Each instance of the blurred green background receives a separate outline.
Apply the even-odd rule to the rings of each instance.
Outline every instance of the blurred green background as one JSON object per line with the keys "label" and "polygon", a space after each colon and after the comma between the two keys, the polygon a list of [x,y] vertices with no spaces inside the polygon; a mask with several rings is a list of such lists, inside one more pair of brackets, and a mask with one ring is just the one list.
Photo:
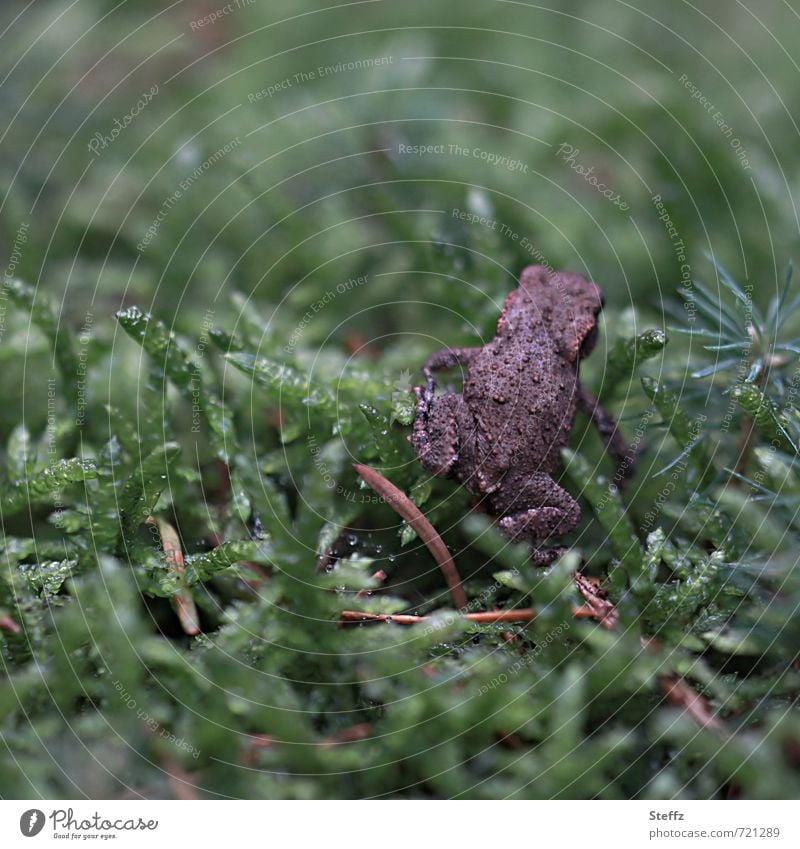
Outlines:
{"label": "blurred green background", "polygon": [[[302,336],[305,346],[367,337],[385,349],[400,345],[414,357],[445,343],[474,339],[475,330],[490,330],[500,300],[523,264],[537,260],[587,273],[603,285],[612,311],[634,304],[659,322],[663,299],[673,297],[681,278],[680,241],[693,276],[713,277],[708,251],[765,300],[775,290],[797,242],[798,218],[793,196],[800,160],[794,105],[797,99],[800,22],[795,3],[761,3],[559,2],[359,2],[330,6],[309,2],[159,3],[90,1],[6,3],[2,7],[1,239],[10,258],[20,225],[29,224],[16,273],[46,289],[63,305],[63,320],[80,328],[88,311],[98,318],[134,302],[193,335],[208,308],[219,322],[240,317],[250,297],[272,317],[264,344],[285,345],[309,304],[338,282],[368,273],[369,283],[331,305],[324,322],[311,322]],[[462,254],[463,281],[435,275],[436,240],[454,246],[437,249]],[[494,284],[476,266],[476,251],[505,269]],[[486,215],[496,229],[452,218],[454,208]],[[675,229],[670,233],[651,198],[658,193]],[[422,156],[401,151],[413,145],[439,145]],[[136,103],[155,86],[158,92],[141,109]],[[424,306],[452,302],[456,310]]]}

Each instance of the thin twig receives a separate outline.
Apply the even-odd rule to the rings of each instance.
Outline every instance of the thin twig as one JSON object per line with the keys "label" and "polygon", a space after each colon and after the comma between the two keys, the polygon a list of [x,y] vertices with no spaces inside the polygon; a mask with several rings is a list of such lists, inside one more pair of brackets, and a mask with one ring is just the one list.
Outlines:
{"label": "thin twig", "polygon": [[196,786],[192,780],[191,776],[184,768],[177,758],[169,757],[165,757],[161,764],[162,768],[167,772],[167,782],[172,793],[173,799],[183,801],[193,801],[199,798]]}
{"label": "thin twig", "polygon": [[377,471],[365,465],[354,464],[353,468],[370,487],[396,512],[409,523],[432,554],[440,568],[448,585],[454,605],[458,609],[466,607],[468,602],[461,580],[452,556],[434,527],[408,496]]}
{"label": "thin twig", "polygon": [[158,764],[167,775],[167,782],[174,799],[181,800],[198,800],[197,787],[190,774],[183,766],[179,759],[170,753],[162,752],[159,743],[159,738],[164,732],[164,728],[151,718],[144,726],[145,730],[153,739],[156,747],[159,751]]}
{"label": "thin twig", "polygon": [[366,739],[370,737],[372,733],[372,729],[370,723],[360,723],[344,729],[328,738],[322,741],[318,745],[324,749],[329,748]]}
{"label": "thin twig", "polygon": [[20,633],[21,629],[19,625],[15,621],[9,617],[0,617],[0,629],[8,631],[15,634]]}
{"label": "thin twig", "polygon": [[[372,575],[372,579],[378,582],[383,582],[387,579],[387,575],[385,571],[381,569],[379,569]],[[363,588],[356,593],[356,597],[365,597],[371,594],[372,590],[370,589]]]}
{"label": "thin twig", "polygon": [[756,427],[754,420],[748,416],[743,416],[741,420],[741,425],[742,433],[740,445],[734,470],[741,475],[746,475],[752,450],[755,443]]}
{"label": "thin twig", "polygon": [[[360,741],[369,738],[372,734],[372,726],[368,723],[359,723],[342,730],[324,739],[312,744],[321,749],[327,749],[337,746]],[[268,749],[282,742],[272,735],[262,734],[249,736],[249,745],[244,754],[244,762],[248,765],[255,763],[257,752]]]}
{"label": "thin twig", "polygon": [[587,605],[584,605],[579,607],[574,607],[572,612],[574,618],[579,619],[595,618],[597,612]]}
{"label": "thin twig", "polygon": [[[658,684],[668,702],[674,706],[683,708],[701,727],[718,732],[725,732],[724,725],[713,713],[709,700],[695,691],[683,678],[676,674],[658,676]],[[641,643],[644,649],[652,651],[660,651],[661,645],[655,637],[641,637]]]}
{"label": "thin twig", "polygon": [[717,717],[713,713],[709,701],[697,692],[682,678],[676,675],[659,676],[659,684],[668,702],[673,705],[682,708],[702,727],[718,732],[723,730],[723,726]]}
{"label": "thin twig", "polygon": [[[429,620],[430,617],[407,614],[378,614],[346,610],[341,612],[340,619],[341,623],[352,622],[375,622],[392,623],[402,625],[412,625]],[[530,608],[523,609],[495,610],[463,614],[463,618],[473,622],[487,624],[502,622],[512,622],[519,623],[532,621],[536,613]]]}
{"label": "thin twig", "polygon": [[167,566],[177,578],[180,588],[177,594],[171,599],[183,631],[189,636],[195,636],[200,633],[199,616],[191,591],[185,583],[185,573],[183,553],[177,533],[169,523],[162,519],[150,516],[147,521],[151,524],[156,524],[161,538],[162,546]]}
{"label": "thin twig", "polygon": [[[615,605],[607,599],[607,593],[602,589],[598,580],[585,576],[579,572],[575,572],[574,579],[577,588],[583,597],[592,616],[606,629],[612,630],[618,625],[619,615]],[[575,614],[580,617],[585,614]]]}

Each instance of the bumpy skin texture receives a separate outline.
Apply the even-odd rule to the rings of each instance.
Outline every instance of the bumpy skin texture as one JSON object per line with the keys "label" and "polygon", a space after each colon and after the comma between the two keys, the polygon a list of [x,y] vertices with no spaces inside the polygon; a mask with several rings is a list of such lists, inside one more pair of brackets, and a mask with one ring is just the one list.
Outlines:
{"label": "bumpy skin texture", "polygon": [[[578,503],[550,477],[560,465],[560,449],[567,445],[579,406],[589,415],[619,463],[628,450],[613,421],[578,382],[578,362],[592,350],[597,337],[597,317],[604,301],[600,288],[576,273],[550,273],[543,265],[524,268],[518,287],[507,296],[497,326],[495,338],[484,347],[445,349],[430,355],[423,368],[428,385],[416,389],[418,404],[411,442],[422,465],[434,475],[454,478],[480,498],[488,513],[498,517],[501,530],[512,539],[541,543],[575,529],[581,517]],[[462,393],[435,394],[434,371],[461,366],[466,367]],[[536,548],[533,557],[539,563],[549,563],[561,550]]]}

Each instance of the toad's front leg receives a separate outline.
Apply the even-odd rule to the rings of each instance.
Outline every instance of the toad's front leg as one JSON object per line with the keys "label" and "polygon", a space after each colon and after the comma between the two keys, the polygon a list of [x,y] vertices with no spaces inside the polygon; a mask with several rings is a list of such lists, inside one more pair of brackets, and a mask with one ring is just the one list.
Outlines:
{"label": "toad's front leg", "polygon": [[460,365],[467,367],[484,349],[480,347],[461,347],[459,348],[445,348],[435,352],[428,357],[423,367],[423,371],[430,384],[433,372],[453,368]]}
{"label": "toad's front leg", "polygon": [[421,463],[426,470],[437,476],[445,477],[451,472],[459,457],[459,414],[462,401],[461,396],[453,394],[435,396],[433,380],[429,379],[426,388],[416,387],[415,391],[417,398],[417,412],[411,437],[411,444]]}

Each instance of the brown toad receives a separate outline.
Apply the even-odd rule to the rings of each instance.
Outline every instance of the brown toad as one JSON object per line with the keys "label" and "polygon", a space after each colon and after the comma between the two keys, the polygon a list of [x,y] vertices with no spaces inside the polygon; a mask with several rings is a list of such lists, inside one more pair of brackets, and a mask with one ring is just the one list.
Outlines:
{"label": "brown toad", "polygon": [[[618,464],[628,451],[614,421],[578,381],[579,360],[590,353],[597,339],[597,317],[604,303],[600,288],[576,273],[555,273],[542,266],[529,266],[523,270],[518,287],[506,297],[493,340],[483,347],[443,349],[429,356],[423,368],[428,386],[415,388],[418,401],[411,443],[423,467],[435,475],[455,478],[477,496],[490,514],[498,517],[501,530],[512,539],[540,543],[573,530],[580,520],[580,505],[551,478],[560,465],[560,450],[567,445],[578,407],[590,417]],[[458,366],[466,367],[462,392],[435,395],[433,372]],[[543,565],[553,560],[561,550],[535,548],[533,560]],[[633,467],[629,459],[624,471],[628,475]]]}

